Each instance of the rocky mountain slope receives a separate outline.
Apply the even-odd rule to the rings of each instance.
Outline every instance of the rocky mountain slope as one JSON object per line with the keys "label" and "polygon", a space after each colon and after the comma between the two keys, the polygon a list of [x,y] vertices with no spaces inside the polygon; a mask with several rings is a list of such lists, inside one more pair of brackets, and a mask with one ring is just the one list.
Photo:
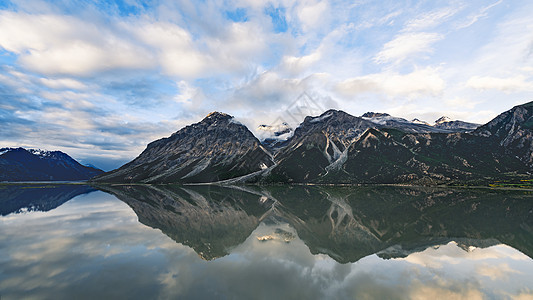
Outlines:
{"label": "rocky mountain slope", "polygon": [[329,110],[317,117],[308,117],[294,130],[279,135],[291,133],[291,137],[273,147],[262,145],[245,126],[234,121],[231,116],[220,113],[211,114],[200,122],[184,128],[171,136],[151,143],[139,157],[119,169],[95,179],[102,182],[187,183],[221,182],[226,183],[343,183],[350,184],[368,183],[461,184],[487,184],[496,180],[520,179],[528,178],[533,166],[533,102],[514,108],[473,131],[477,124],[449,120],[441,117],[434,126],[418,122],[414,122],[380,113],[368,113],[359,118],[338,110]]}
{"label": "rocky mountain slope", "polygon": [[48,151],[35,149],[13,148],[2,148],[0,151],[0,181],[66,181],[87,180],[104,172],[95,168],[84,166],[79,163],[68,155],[60,151]]}
{"label": "rocky mountain slope", "polygon": [[[428,184],[470,182],[488,180],[511,177],[517,174],[525,174],[530,170],[520,160],[513,156],[508,156],[502,147],[494,147],[490,140],[473,135],[460,133],[450,134],[415,134],[402,132],[394,129],[378,129],[370,128],[346,149],[343,158],[328,164],[324,161],[320,164],[312,163],[318,161],[318,157],[301,156],[293,161],[279,159],[279,164],[264,180],[271,182],[359,183],[397,183],[414,182]],[[311,164],[315,167],[314,172],[309,172],[309,168],[301,167]],[[318,146],[315,152],[320,152]]]}
{"label": "rocky mountain slope", "polygon": [[274,161],[268,152],[254,135],[243,125],[235,121],[232,116],[223,113],[215,112],[210,114],[200,122],[183,128],[169,137],[152,142],[147,147],[135,160],[94,180],[101,182],[128,182],[161,183],[177,182],[182,183],[193,183],[214,182],[234,178],[263,170],[274,165]]}
{"label": "rocky mountain slope", "polygon": [[302,124],[296,129],[291,139],[287,141],[286,146],[277,153],[275,157],[277,165],[274,169],[274,173],[269,177],[278,182],[305,181],[321,175],[328,166],[333,166],[342,164],[347,158],[347,153],[349,148],[366,130],[375,126],[373,123],[362,118],[352,116],[342,111],[334,110],[330,110],[317,117],[306,117]]}
{"label": "rocky mountain slope", "polygon": [[[326,113],[319,117],[306,119],[296,131],[293,139],[289,141],[289,145],[276,155],[277,166],[268,172],[260,181],[282,183],[409,183],[426,184],[459,183],[482,184],[498,179],[512,178],[520,174],[526,175],[531,169],[514,156],[509,154],[514,148],[497,145],[493,140],[474,134],[458,132],[454,133],[434,132],[422,133],[411,130],[403,130],[386,123],[376,125],[369,119],[382,118],[398,122],[387,115],[379,114],[368,114],[363,118],[357,118],[342,112]],[[350,139],[343,138],[332,139],[327,137],[332,133],[342,133],[346,131],[357,130],[357,134],[349,135]],[[317,120],[309,126],[310,120]],[[431,127],[422,124],[418,126]]]}
{"label": "rocky mountain slope", "polygon": [[529,103],[515,107],[501,114],[491,121],[475,130],[474,134],[488,139],[498,145],[504,148],[506,153],[511,156],[517,157],[531,168],[533,168],[533,101]]}

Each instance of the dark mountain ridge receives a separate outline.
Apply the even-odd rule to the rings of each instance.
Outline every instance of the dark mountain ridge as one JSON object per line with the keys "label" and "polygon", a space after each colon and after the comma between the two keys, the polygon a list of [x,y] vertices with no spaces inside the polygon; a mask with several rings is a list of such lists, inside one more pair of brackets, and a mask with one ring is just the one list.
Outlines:
{"label": "dark mountain ridge", "polygon": [[437,125],[448,124],[448,129],[412,122],[380,113],[369,113],[364,117],[356,117],[339,110],[329,110],[316,117],[307,117],[294,131],[291,137],[274,148],[262,145],[248,129],[228,115],[221,113],[212,113],[200,122],[184,128],[169,137],[151,143],[136,159],[120,168],[95,179],[100,182],[181,183],[208,183],[212,182],[245,183],[300,183],[351,184],[370,183],[377,184],[402,183],[432,185],[439,184],[485,184],[498,180],[529,178],[533,165],[533,102],[513,108],[472,132],[475,124],[458,121],[440,120]]}
{"label": "dark mountain ridge", "polygon": [[516,106],[510,110],[501,114],[491,121],[475,130],[473,134],[487,138],[505,149],[508,155],[513,155],[517,157],[531,168],[533,168],[533,101],[522,105]]}
{"label": "dark mountain ridge", "polygon": [[199,122],[181,129],[167,138],[163,138],[150,143],[147,147],[137,158],[118,169],[105,174],[96,181],[116,182],[169,183],[173,182],[190,183],[214,182],[241,176],[260,171],[274,165],[272,158],[256,137],[243,125],[235,121],[232,116],[214,111]]}
{"label": "dark mountain ridge", "polygon": [[87,180],[93,177],[104,173],[103,171],[92,167],[83,166],[67,154],[60,151],[49,151],[33,149],[15,148],[2,148],[0,151],[0,181],[66,181]]}

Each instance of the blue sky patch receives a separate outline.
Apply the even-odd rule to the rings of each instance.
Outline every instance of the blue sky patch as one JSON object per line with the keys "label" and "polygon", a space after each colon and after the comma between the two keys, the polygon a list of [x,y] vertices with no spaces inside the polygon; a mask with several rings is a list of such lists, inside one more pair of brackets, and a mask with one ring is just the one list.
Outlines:
{"label": "blue sky patch", "polygon": [[288,30],[288,26],[285,15],[286,12],[284,7],[273,8],[275,7],[271,6],[270,6],[265,9],[265,13],[271,17],[273,28],[274,26],[274,32],[278,33],[282,33],[287,31]]}
{"label": "blue sky patch", "polygon": [[242,8],[237,8],[237,9],[229,11],[226,11],[226,17],[234,22],[245,22],[248,20],[247,13],[246,9]]}

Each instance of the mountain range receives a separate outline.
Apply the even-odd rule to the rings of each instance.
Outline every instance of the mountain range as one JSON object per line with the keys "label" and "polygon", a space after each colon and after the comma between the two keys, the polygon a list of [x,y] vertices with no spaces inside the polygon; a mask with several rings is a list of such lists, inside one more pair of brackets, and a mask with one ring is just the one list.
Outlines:
{"label": "mountain range", "polygon": [[487,124],[481,125],[441,118],[433,125],[417,120],[410,121],[381,113],[369,113],[356,117],[339,110],[329,110],[316,117],[308,116],[295,130],[286,125],[274,127],[264,126],[263,130],[285,138],[273,142],[271,136],[259,141],[249,129],[228,114],[217,112],[212,113],[198,123],[185,127],[169,137],[152,142],[137,158],[118,169],[94,178],[95,182],[129,183],[251,183],[386,184],[485,184],[498,180],[523,180],[529,178],[533,165],[533,101],[513,108],[501,114]]}
{"label": "mountain range", "polygon": [[49,151],[38,149],[10,148],[0,148],[0,181],[64,181],[87,180],[93,177],[105,173],[101,170],[93,167],[84,166],[65,153],[58,151]]}

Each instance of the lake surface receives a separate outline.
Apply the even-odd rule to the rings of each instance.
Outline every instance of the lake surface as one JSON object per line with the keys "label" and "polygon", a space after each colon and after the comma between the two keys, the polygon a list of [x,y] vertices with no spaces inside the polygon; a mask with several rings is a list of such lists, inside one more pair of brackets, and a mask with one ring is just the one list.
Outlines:
{"label": "lake surface", "polygon": [[105,186],[98,189],[77,185],[0,185],[0,299],[7,299],[273,299],[533,299],[533,194],[528,191],[509,191],[482,189],[412,188],[402,187],[326,187],[278,186],[273,187],[163,186]]}

